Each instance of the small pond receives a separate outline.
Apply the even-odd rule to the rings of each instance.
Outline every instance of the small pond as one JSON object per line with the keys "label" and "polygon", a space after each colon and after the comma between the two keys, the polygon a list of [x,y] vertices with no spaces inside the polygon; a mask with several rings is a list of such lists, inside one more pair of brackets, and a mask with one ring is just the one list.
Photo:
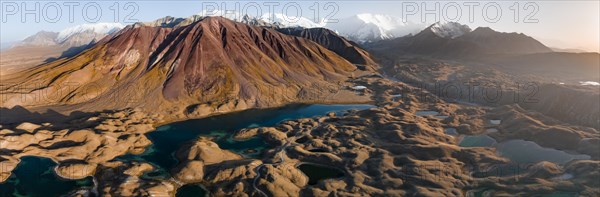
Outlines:
{"label": "small pond", "polygon": [[522,140],[511,140],[496,144],[496,147],[500,155],[511,159],[511,161],[519,163],[536,163],[542,161],[547,161],[559,164],[564,164],[572,160],[590,159],[590,156],[586,155],[571,154],[563,151],[550,148],[545,148],[540,146],[534,142]]}
{"label": "small pond", "polygon": [[542,161],[547,161],[562,165],[572,160],[590,159],[590,155],[577,154],[573,154],[551,148],[542,147],[535,142],[523,140],[510,140],[498,143],[492,138],[487,135],[476,135],[474,136],[464,136],[462,140],[459,144],[462,147],[495,147],[499,155],[510,159],[512,163],[525,164],[533,164]]}
{"label": "small pond", "polygon": [[492,146],[496,144],[496,140],[491,137],[487,135],[468,135],[463,137],[459,144],[459,146],[464,147],[488,147]]}
{"label": "small pond", "polygon": [[424,110],[422,111],[416,111],[415,114],[417,116],[435,116],[439,114],[440,113],[436,111]]}

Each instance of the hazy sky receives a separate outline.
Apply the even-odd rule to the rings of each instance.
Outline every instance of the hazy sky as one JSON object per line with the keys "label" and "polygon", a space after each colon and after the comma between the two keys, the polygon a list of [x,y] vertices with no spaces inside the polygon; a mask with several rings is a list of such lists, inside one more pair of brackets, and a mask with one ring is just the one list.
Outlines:
{"label": "hazy sky", "polygon": [[[204,9],[216,6],[220,9],[234,10],[251,15],[269,12],[271,6],[276,13],[286,13],[292,16],[297,16],[296,7],[300,8],[302,16],[310,19],[319,18],[339,19],[362,13],[385,14],[404,18],[410,22],[430,24],[437,21],[457,21],[468,25],[473,29],[479,26],[488,26],[498,31],[526,33],[551,47],[570,48],[578,48],[593,51],[600,51],[600,4],[598,0],[584,1],[469,1],[429,1],[425,2],[414,1],[283,1],[278,3],[273,1],[226,1],[224,6],[220,1],[160,1],[156,0],[136,1],[112,1],[108,0],[79,2],[75,1],[4,1],[0,2],[0,38],[2,43],[20,40],[41,30],[58,31],[68,27],[91,22],[119,22],[127,24],[136,21],[149,21],[166,16],[186,17],[198,13]],[[39,22],[34,21],[39,16]]]}

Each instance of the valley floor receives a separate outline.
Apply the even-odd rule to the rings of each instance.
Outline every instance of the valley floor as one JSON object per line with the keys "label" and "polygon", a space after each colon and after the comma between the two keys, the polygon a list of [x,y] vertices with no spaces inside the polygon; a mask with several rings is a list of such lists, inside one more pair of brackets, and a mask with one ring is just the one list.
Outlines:
{"label": "valley floor", "polygon": [[[402,196],[406,195],[433,196],[501,195],[576,194],[586,196],[600,196],[600,144],[600,133],[592,127],[578,126],[512,104],[493,106],[461,102],[450,102],[427,90],[372,74],[358,77],[348,82],[365,88],[353,93],[370,95],[375,106],[369,109],[347,111],[343,113],[287,120],[273,125],[234,129],[231,138],[239,141],[260,138],[267,144],[260,149],[238,152],[220,143],[220,134],[184,140],[184,144],[174,144],[176,165],[160,173],[157,164],[127,157],[138,155],[143,156],[158,150],[151,145],[153,140],[146,136],[157,127],[171,121],[163,116],[131,109],[88,114],[69,122],[52,122],[44,124],[27,123],[3,125],[0,135],[1,181],[11,180],[12,172],[27,155],[49,158],[58,163],[53,172],[65,179],[83,179],[90,176],[94,178],[94,186],[79,188],[69,194],[75,196],[90,193],[113,196],[184,195],[176,191],[183,186],[199,185],[213,196],[233,195],[240,196],[326,196],[379,195]],[[531,141],[535,146],[528,151],[542,150],[547,152],[532,152],[538,159],[523,160],[514,152],[502,152],[505,142],[520,139]],[[485,135],[492,140],[491,144],[465,143],[464,138]],[[320,171],[340,172],[318,178],[313,174]],[[151,176],[154,172],[162,175]]]}

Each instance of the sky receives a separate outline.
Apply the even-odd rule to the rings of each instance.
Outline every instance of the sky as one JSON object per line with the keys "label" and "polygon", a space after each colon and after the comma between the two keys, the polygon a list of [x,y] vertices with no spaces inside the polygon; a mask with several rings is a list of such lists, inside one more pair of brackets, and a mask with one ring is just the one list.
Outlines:
{"label": "sky", "polygon": [[86,23],[107,22],[116,22],[127,24],[154,20],[166,16],[187,17],[208,9],[233,10],[251,15],[262,14],[270,12],[283,13],[292,16],[301,16],[319,21],[325,18],[334,21],[362,13],[384,14],[403,18],[409,22],[430,24],[439,21],[456,21],[474,28],[482,26],[489,27],[498,31],[523,33],[532,36],[550,47],[583,49],[589,51],[600,51],[600,0],[578,1],[425,1],[361,1],[357,0],[343,1],[235,1],[171,1],[161,0],[127,1],[102,0],[96,1],[9,1],[1,0],[0,5],[0,42],[5,43],[18,41],[41,30],[50,31],[59,31],[66,28]]}

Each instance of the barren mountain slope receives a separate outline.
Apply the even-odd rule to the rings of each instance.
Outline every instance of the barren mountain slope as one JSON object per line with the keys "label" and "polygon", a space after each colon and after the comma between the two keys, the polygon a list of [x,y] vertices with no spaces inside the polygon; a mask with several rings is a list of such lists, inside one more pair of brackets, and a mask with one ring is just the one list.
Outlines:
{"label": "barren mountain slope", "polygon": [[[310,95],[318,95],[322,91],[334,89],[339,90],[339,82],[345,80],[356,67],[338,55],[314,42],[303,38],[282,34],[275,30],[238,23],[219,17],[209,17],[189,25],[176,28],[150,27],[128,27],[116,34],[105,38],[92,48],[70,59],[56,61],[3,78],[2,90],[4,94],[2,106],[7,107],[18,105],[34,107],[42,107],[54,105],[63,105],[61,110],[95,110],[130,107],[142,107],[154,110],[169,110],[181,113],[185,110],[173,106],[187,106],[184,113],[198,115],[282,104],[288,102],[310,102],[316,99]],[[354,98],[344,98],[349,102]]]}
{"label": "barren mountain slope", "polygon": [[277,30],[285,34],[297,36],[309,39],[318,43],[324,46],[334,52],[350,61],[350,62],[355,64],[374,65],[376,64],[370,55],[365,51],[357,46],[357,44],[337,34],[333,31],[328,29],[322,28],[304,28],[297,27],[293,28],[281,28]]}

